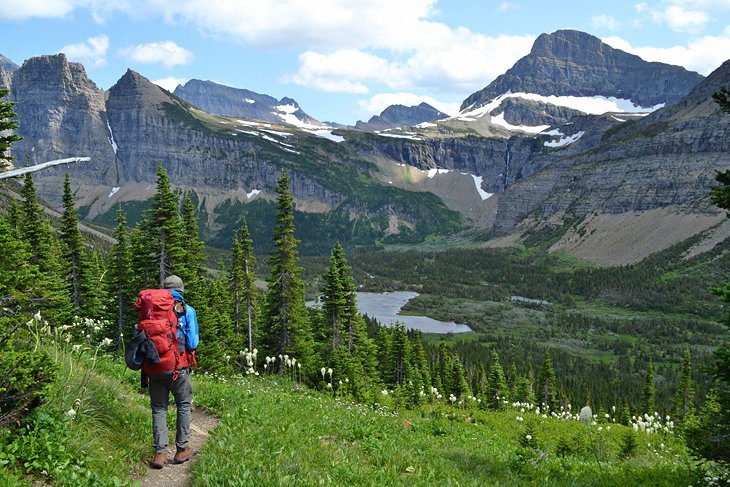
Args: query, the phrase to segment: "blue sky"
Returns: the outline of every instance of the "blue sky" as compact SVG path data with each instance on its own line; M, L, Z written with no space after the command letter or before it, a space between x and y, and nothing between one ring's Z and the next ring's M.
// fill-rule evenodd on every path
M730 0L589 1L372 0L155 0L143 2L136 0L3 0L0 4L0 52L17 63L36 55L64 52L73 60L83 62L91 78L104 90L116 83L128 66L169 89L191 78L208 79L274 96L295 98L306 112L320 120L350 123L371 117L392 103L415 104L425 100L451 114L466 96L483 87L528 52L536 35L570 27L594 34L613 46L635 53L648 60L668 62L707 74L730 57Z

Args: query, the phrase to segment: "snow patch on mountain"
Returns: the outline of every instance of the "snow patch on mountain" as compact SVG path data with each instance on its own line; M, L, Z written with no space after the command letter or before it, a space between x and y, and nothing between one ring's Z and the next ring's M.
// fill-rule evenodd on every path
M545 103L581 111L587 114L602 114L611 112L628 113L649 113L663 107L664 103L649 107L643 107L634 103L630 100L613 97L595 96L567 96L543 95L521 92L515 93L507 92L491 100L486 104L474 109L470 106L452 119L467 121L472 121L490 113L501 105L502 101L508 98L517 98Z
M483 201L493 196L493 193L489 193L485 191L481 188L481 185L483 181L483 177L481 176L477 176L472 174L472 176L477 190L482 200Z
M317 130L311 130L308 132L318 137L325 138L333 141L339 143L345 141L345 138L339 135L333 134L331 130L321 129Z
M555 129L548 132L544 132L543 135L559 136L560 138L556 141L552 140L544 142L544 146L552 148L563 147L571 144L579 139L584 135L585 131L580 131L574 134L570 135L566 135L559 131L559 129Z
M547 125L531 126L519 125L513 125L508 122L504 119L504 112L492 117L490 121L493 124L498 125L511 131L520 131L535 134L542 132L550 127Z
M108 120L107 118L106 124L109 132L109 136L108 138L109 142L112 147L115 154L117 153L118 147L114 139L112 129Z

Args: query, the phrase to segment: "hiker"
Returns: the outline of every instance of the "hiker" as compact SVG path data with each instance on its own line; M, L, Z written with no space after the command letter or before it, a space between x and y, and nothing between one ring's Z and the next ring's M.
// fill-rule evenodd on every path
M182 279L174 274L164 279L163 290L140 290L136 306L140 321L136 330L140 336L143 332L159 354L158 360L145 359L141 370L148 378L150 401L152 411L153 437L156 454L150 465L153 469L162 469L167 462L166 449L168 445L168 429L166 420L170 392L174 397L177 409L176 453L172 461L173 465L183 463L190 459L193 453L192 448L188 445L192 396L192 390L190 378L190 366L195 363L195 351L199 342L197 315L194 308L184 302L184 287Z

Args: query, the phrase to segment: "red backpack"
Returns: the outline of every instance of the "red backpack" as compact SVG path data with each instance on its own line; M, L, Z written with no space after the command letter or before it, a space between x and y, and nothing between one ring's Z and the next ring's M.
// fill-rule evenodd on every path
M178 318L173 309L175 302L169 289L147 289L139 292L135 306L137 310L139 322L137 326L138 331L144 330L146 335L153 343L160 357L160 362L154 365L145 360L142 369L146 375L161 374L173 371L175 377L180 368L189 367L189 362L183 346L182 353L178 342L177 331Z

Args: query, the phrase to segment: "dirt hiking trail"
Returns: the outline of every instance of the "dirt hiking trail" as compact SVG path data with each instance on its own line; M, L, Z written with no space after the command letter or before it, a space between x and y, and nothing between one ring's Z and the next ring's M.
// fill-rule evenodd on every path
M179 465L174 465L169 463L163 468L159 470L149 469L146 475L139 479L142 487L188 487L192 485L192 479L189 473L190 466L195 462L204 443L208 440L210 431L219 425L218 419L198 406L193 406L191 413L191 420L189 445L191 446L194 452L193 457L188 461ZM168 461L171 461L175 453L175 445L173 441L168 448Z

